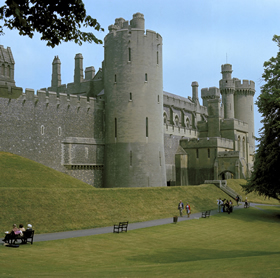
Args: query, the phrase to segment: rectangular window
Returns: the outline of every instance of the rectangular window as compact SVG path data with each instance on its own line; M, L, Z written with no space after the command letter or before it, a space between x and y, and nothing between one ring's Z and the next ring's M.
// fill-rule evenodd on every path
M115 138L117 138L117 118L115 118Z
M148 137L148 117L146 117L146 137Z

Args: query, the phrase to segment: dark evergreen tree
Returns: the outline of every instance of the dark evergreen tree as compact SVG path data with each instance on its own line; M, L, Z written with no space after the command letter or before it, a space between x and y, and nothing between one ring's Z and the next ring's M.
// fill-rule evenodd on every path
M4 34L3 27L6 27L10 29L17 29L20 35L32 37L36 31L41 34L41 40L45 40L48 46L54 47L64 41L73 41L80 45L84 42L94 42L98 44L103 42L101 40L97 39L93 33L81 31L81 27L91 27L98 31L103 30L97 20L86 14L86 11L82 0L18 0L6 0L4 5L0 8L0 20L4 21L0 28L0 34Z
M263 126L260 130L260 138L257 139L259 143L256 152L254 165L252 175L247 185L244 187L247 193L255 191L260 195L277 199L280 201L280 51L280 36L275 35L273 39L278 45L279 49L276 57L273 57L268 61L264 63L264 72L262 76L266 83L261 88L261 93L256 102L258 109L262 116L262 120Z

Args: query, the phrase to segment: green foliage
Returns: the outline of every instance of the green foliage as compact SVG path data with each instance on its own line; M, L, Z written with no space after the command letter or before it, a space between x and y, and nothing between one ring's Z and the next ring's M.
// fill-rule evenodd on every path
M86 14L86 11L82 0L47 0L6 0L4 5L0 8L0 19L4 21L3 25L0 28L0 34L3 34L3 27L6 27L10 29L17 29L20 35L32 37L36 31L41 34L41 40L47 41L47 46L55 47L63 41L67 42L72 41L80 45L84 42L94 42L98 44L103 43L91 32L80 31L82 27L90 27L97 31L104 30L97 21L97 20Z
M27 277L151 277L190 277L194 278L209 277L217 278L230 276L235 277L267 277L271 278L279 277L280 246L279 229L279 219L276 215L280 213L280 208L261 207L265 210L258 210L253 208L236 210L231 214L221 214L205 219L187 221L143 229L134 230L119 234L108 234L62 240L58 240L46 242L36 242L32 245L23 245L16 249L0 246L1 267L0 268L0 277L14 277L18 276Z
M252 175L247 186L245 188L248 193L254 191L261 195L273 198L280 200L280 177L279 173L280 159L280 52L278 51L277 56L264 63L264 72L262 76L266 84L261 87L261 92L256 103L263 118L261 121L264 124L260 132L261 137L257 139L259 142L258 148L256 152L254 165ZM274 35L273 41L277 42L278 47L280 48L280 36Z

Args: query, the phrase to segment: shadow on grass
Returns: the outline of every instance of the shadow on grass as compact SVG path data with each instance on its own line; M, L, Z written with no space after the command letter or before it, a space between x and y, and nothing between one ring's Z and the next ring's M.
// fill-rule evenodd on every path
M267 208L263 209L253 208L254 207L247 209L240 209L236 210L232 213L229 215L226 213L216 214L215 216L221 217L224 216L229 217L233 220L235 219L240 221L249 222L247 223L252 222L259 221L273 223L277 222L280 223L280 213L279 209Z
M137 262L139 261L149 263L172 263L191 262L205 260L230 259L247 257L262 256L276 255L280 254L280 252L251 251L243 250L229 251L225 250L209 249L193 249L179 248L175 248L162 252L156 252L152 254L138 255L132 257L127 260Z

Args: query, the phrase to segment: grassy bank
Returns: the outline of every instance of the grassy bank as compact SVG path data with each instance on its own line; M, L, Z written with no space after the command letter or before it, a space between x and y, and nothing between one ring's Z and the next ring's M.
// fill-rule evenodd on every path
M13 223L32 224L37 233L44 233L110 226L120 221L136 222L171 217L178 214L177 205L180 200L191 205L192 212L197 212L208 209L215 209L217 198L227 198L229 197L213 185L188 186L180 187L140 188L97 189L71 177L30 160L12 154L0 152L0 192L1 196L0 209L0 233L10 229Z
M280 225L278 216L280 208L265 207L263 211L252 208L236 210L231 214L219 214L206 219L193 220L149 228L130 231L122 234L108 234L79 238L35 243L31 245L23 245L16 249L0 246L0 277L7 277L25 276L32 277L195 277L224 277L228 276L239 277L279 277L280 246L279 231Z
M251 202L265 204L271 204L280 205L279 201L275 199L269 199L262 196L260 196L256 193L252 193L246 194L243 189L241 185L246 185L246 180L238 179L230 179L232 180L227 180L227 182L228 186L232 188L235 191L241 196L244 201L246 196L249 202Z

